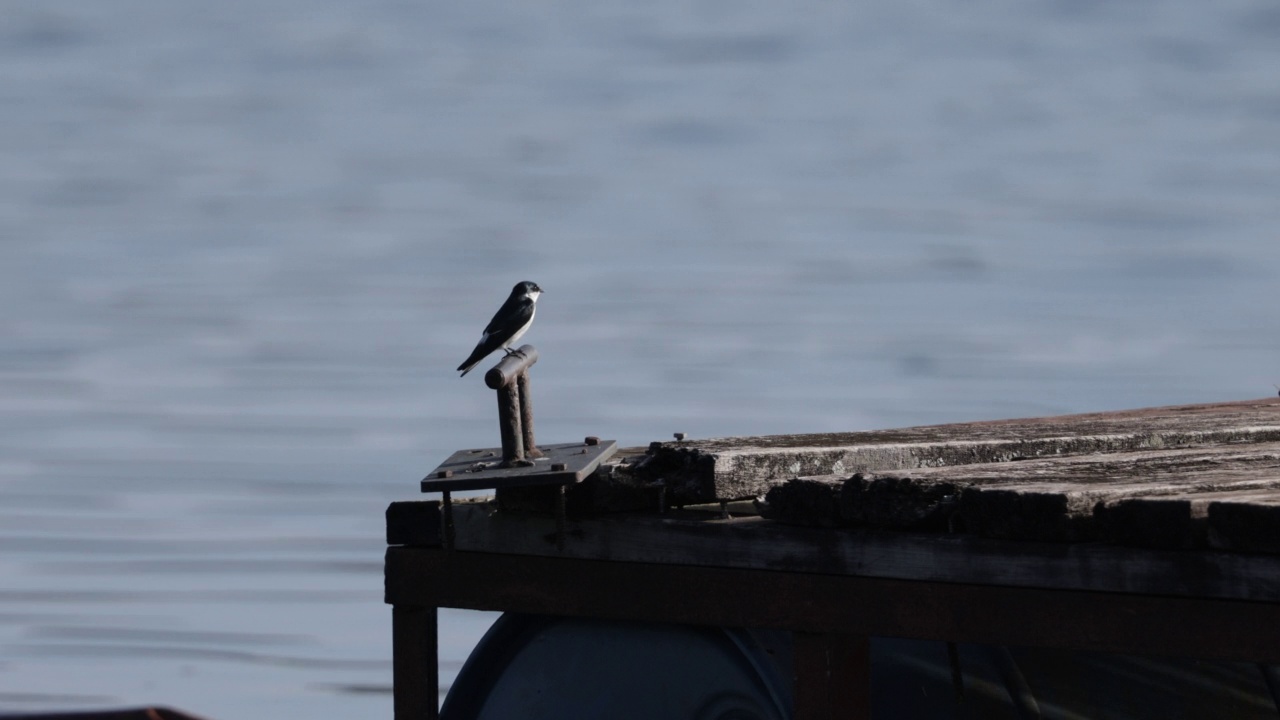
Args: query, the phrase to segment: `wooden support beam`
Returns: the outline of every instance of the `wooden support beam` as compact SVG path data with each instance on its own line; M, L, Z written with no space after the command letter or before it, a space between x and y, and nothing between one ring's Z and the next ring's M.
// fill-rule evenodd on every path
M1093 650L1105 652L1280 663L1280 604L1213 599L1128 595L1108 592L1066 591L735 569L505 555L393 546L386 554L386 601L394 605L461 608L702 625L772 628L804 632L880 636Z
M1280 493L1259 494L1248 498L1224 498L1209 504L1207 510L1210 542L1215 546L1238 551L1280 553Z
M438 665L438 632L436 607L410 604L397 604L392 607L394 720L436 720L438 716L439 690Z
M789 526L758 517L736 517L727 521L706 513L672 512L665 515L634 515L568 519L563 550L556 547L557 528L554 518L505 513L486 503L455 504L457 550L500 554L559 556L626 563L676 564L948 582L1280 602L1280 556L1215 552L1194 553L1110 546L1099 543L1035 543L1003 541L962 535L800 527Z
M417 501L399 501L391 503L385 512L386 526L387 545L420 545L439 546L442 542L442 522L441 502L432 500L419 500Z

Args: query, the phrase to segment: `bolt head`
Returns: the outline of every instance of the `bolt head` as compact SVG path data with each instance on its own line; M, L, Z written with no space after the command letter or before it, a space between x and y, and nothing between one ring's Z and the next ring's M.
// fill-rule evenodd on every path
M588 436L584 439L584 443L589 446L594 446L599 445L600 439L596 436Z
M450 478L453 474L453 470L441 470L436 473L437 478L442 479Z
M567 464L562 462L558 463L554 463L550 466L552 471L563 471L567 470Z

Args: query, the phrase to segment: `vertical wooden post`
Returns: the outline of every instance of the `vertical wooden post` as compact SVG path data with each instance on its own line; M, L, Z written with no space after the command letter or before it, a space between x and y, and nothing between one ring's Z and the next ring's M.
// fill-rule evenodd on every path
M439 542L446 550L454 550L455 530L453 518L451 495L451 491L443 491L441 504L442 512Z
M395 720L437 720L439 689L437 608L395 605L392 609L393 641L393 696Z
M870 657L869 638L863 635L821 634L793 632L794 654L795 720L870 720Z

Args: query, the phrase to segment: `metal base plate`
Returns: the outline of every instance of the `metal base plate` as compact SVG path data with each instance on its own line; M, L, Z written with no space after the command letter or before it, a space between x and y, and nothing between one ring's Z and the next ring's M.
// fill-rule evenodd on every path
M536 485L566 485L580 482L616 451L616 440L600 440L593 446L584 442L538 446L545 456L534 459L531 466L501 468L502 448L490 448L457 451L421 481L421 492L435 492L501 488ZM553 465L563 464L565 468L552 470Z

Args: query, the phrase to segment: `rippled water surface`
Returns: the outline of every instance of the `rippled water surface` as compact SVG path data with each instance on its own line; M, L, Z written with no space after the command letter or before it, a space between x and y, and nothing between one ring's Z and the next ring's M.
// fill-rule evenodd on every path
M214 718L390 717L390 612L381 603L382 512L390 500L415 497L417 479L455 448L497 443L492 398L476 377L452 373L514 281L533 278L547 290L528 340L541 349L535 382L539 438L552 443L594 434L638 446L680 430L696 436L856 429L1254 397L1274 392L1280 237L1280 10L1267 0L1125 4L1058 2L771 4L716 3L88 2L8 2L0 29L0 558L0 713L163 703ZM488 621L488 615L446 613L442 637L446 683Z

